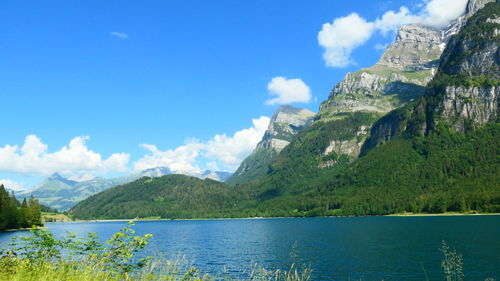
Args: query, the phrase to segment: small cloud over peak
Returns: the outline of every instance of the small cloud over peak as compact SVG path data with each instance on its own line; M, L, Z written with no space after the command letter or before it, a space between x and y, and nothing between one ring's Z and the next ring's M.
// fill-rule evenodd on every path
M327 66L334 67L344 67L353 64L353 62L350 58L352 50L365 43L372 35L374 28L374 23L368 22L356 13L353 13L347 16L335 19L332 23L327 23L323 24L322 29L318 34L318 41L321 46L325 48L323 58Z
M119 32L113 31L115 32L110 32L110 35L123 39L127 39L128 38L128 34L127 34L123 32Z
M267 88L270 94L277 97L267 100L266 105L287 104L298 102L303 103L309 103L312 97L310 88L300 79L288 79L284 77L279 76L272 79L268 84Z

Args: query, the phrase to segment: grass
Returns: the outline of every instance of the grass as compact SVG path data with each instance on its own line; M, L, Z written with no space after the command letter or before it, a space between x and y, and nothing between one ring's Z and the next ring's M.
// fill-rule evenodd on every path
M212 276L199 272L196 268L188 266L183 260L173 261L159 261L150 263L148 267L142 268L141 270L130 273L112 271L90 262L73 261L43 262L34 264L25 259L9 259L3 258L0 262L0 281L30 281L47 280L70 281L119 281L123 280L144 281L220 281L228 280L249 281L306 281L311 280L310 275L310 270L305 270L301 272L293 266L287 271L276 270L270 271L254 266L249 270L240 274L248 277L240 279L226 274L221 274L221 276Z

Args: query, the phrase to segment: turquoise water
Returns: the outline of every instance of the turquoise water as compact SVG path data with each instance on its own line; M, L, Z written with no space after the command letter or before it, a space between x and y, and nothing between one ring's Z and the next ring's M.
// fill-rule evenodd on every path
M299 267L308 267L312 269L313 280L443 280L440 265L441 255L439 249L441 241L445 241L463 255L465 280L483 280L489 276L500 280L500 216L442 216L438 217L369 217L333 218L266 219L167 221L137 222L135 228L139 234L151 233L155 236L145 251L147 255L177 258L181 254L202 270L215 275L224 270L237 274L255 264L268 269L288 269L293 263ZM97 232L101 238L107 238L126 224L125 222L87 222L85 223L53 223L47 224L48 229L58 235L68 232L84 233L89 232ZM0 242L6 243L13 235L25 235L24 231L13 233L0 233Z

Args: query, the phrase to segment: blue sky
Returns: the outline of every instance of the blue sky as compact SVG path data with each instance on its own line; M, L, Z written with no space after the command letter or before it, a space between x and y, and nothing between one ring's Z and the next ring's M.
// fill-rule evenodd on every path
M375 63L383 52L374 46L390 43L394 37L394 28L384 34L369 26L369 35L345 47L353 50L346 65L332 65L322 57L326 47L319 44L318 35L324 24L356 12L365 22L373 22L390 9L399 13L401 5L409 8L409 14L420 15L429 1L416 0L384 1L335 1L329 0L297 1L229 0L111 1L90 0L86 1L3 1L0 5L0 89L3 120L0 126L2 133L0 140L0 178L16 181L26 187L35 184L44 176L57 170L68 176L96 175L113 176L158 163L189 162L190 168L232 170L237 161L249 153L266 120L262 116L270 117L279 104L266 102L274 97L268 87L273 78L298 79L307 87L309 97L293 104L316 111L331 89L346 73ZM27 153L20 151L28 135L37 158L32 161L25 155L9 162L4 158ZM226 146L235 148L224 155L218 155ZM64 158L72 155L79 159L77 164ZM116 169L103 166L116 165ZM72 149L68 144L74 139Z

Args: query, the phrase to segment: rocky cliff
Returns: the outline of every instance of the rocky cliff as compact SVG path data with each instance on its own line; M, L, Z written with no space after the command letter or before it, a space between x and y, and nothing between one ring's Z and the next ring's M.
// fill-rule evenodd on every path
M322 119L327 119L333 115L343 112L366 111L385 113L423 94L425 86L432 78L438 63L439 58L444 47L444 42L440 31L417 25L405 25L399 29L394 43L387 48L377 64L353 73L348 73L345 78L334 87L328 99L321 104L319 115Z
M275 158L290 142L302 128L311 123L316 114L308 110L294 107L290 105L284 105L277 109L271 118L269 126L262 139L250 156L246 158L235 172L226 182L230 184L242 183L250 181L266 174L268 170L268 166Z
M438 78L433 81L454 79L455 83L441 91L444 97L439 105L433 105L434 115L452 124L455 128L463 130L469 122L480 125L496 118L498 89L491 73L499 73L495 65L499 58L497 50L499 29L494 26L498 24L499 18L493 13L483 19L485 25L479 31L470 20L477 11L493 0L469 0L465 14L442 31L418 25L406 25L401 27L397 34L395 42L387 48L379 61L373 66L348 75L333 88L328 99L322 103L318 115L319 121L335 120L339 114L361 111L382 115L417 99L426 93L426 88L435 76L439 67ZM363 143L371 130L364 125L358 128L355 139L331 139L331 145L323 153L335 152L339 154L346 154L353 158L358 158ZM400 129L401 123L392 121L381 125L372 133L379 137L386 139ZM469 21L467 30L457 35ZM424 125L419 131L425 131L429 128ZM485 76L491 75L486 80ZM325 167L330 165L320 164Z
M271 118L269 126L262 139L257 146L257 148L272 149L279 153L283 148L287 146L297 133L305 126L311 122L315 115L316 114L306 109L297 108L290 105L284 105L277 109Z
M496 1L485 5L485 1L471 1L468 6L471 11L475 11L480 7L486 5L480 12L467 18L466 22L459 33L451 37L441 59L438 72L428 87L425 95L412 105L394 111L383 118L373 127L372 134L365 148L371 148L402 134L417 135L425 135L441 124L452 127L457 131L467 131L498 120L499 112L500 80L500 51L498 47L500 24L500 2Z
M322 103L318 115L317 122L335 122L343 118L350 118L354 112L363 112L372 116L372 122L384 114L421 96L425 93L425 87L432 79L439 63L439 59L445 45L445 39L442 35L442 31L418 25L405 25L399 29L394 43L387 48L378 62L372 66L353 73L348 73L345 78L334 87L327 100ZM329 154L344 155L353 160L359 156L362 146L369 134L372 123L366 122L362 123L350 122L355 127L352 135L340 135L340 138L332 138L329 145L322 153L322 158L327 159ZM319 162L319 167L324 168L332 166L336 162L329 160Z

